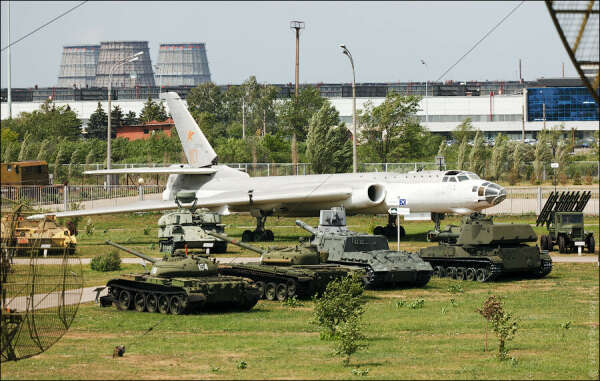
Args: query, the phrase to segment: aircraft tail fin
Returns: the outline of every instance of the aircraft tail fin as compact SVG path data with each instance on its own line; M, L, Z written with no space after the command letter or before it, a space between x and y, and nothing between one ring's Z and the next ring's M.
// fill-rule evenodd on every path
M212 165L217 163L217 155L205 136L198 126L184 103L176 92L167 92L161 94L161 99L165 99L173 119L186 157L191 167L203 167Z

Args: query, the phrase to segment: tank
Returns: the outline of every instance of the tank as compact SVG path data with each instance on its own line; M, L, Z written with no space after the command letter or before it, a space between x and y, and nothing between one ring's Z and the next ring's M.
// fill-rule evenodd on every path
M15 229L14 240L10 245L17 247L17 254L25 254L29 253L31 249L38 250L43 253L45 251L50 254L54 253L58 253L62 254L66 249L69 254L75 253L77 241L75 236L70 233L69 229L58 224L54 215L46 215L42 220L28 220L22 216L17 217ZM1 218L1 235L5 236L9 230L9 225L12 217L8 214Z
M213 237L205 233L206 229L224 233L224 224L221 224L221 217L219 214L210 212L206 209L197 210L195 205L197 200L194 191L181 191L177 193L175 200L178 206L177 211L165 214L159 218L158 223L159 227L158 236L160 252L173 252L178 249L182 249L186 247L189 249L204 249L209 253L222 253L226 252L227 246L227 242ZM189 203L193 203L188 208L181 205Z
M235 263L219 264L219 271L225 274L248 277L257 283L262 299L283 301L291 297L306 298L323 292L330 281L358 272L365 280L366 274L362 268L355 266L346 266L328 263L307 243L301 243L293 247L272 247L264 249L247 244L214 232L206 232L216 237L226 240L232 244L260 254L260 263Z
M180 314L199 311L207 307L221 306L241 310L249 310L259 301L259 290L256 285L251 279L234 276L226 276L219 274L217 264L204 255L189 254L187 250L180 250L167 254L160 260L149 257L139 252L106 240L106 243L152 263L152 267L150 271L143 273L122 275L118 278L109 280L107 284L109 294L100 298L100 305L104 307L114 304L120 310L134 309L140 312L154 312Z
M320 210L320 225L316 229L300 220L296 220L296 225L312 234L311 244L318 253L325 257L327 263L357 266L364 268L367 274L367 287L414 286L421 287L427 284L433 273L433 269L431 265L423 260L418 254L405 251L390 251L387 240L384 236L378 235L361 234L347 229L345 211L343 207L335 207L330 210Z
M530 224L494 224L492 218L478 213L474 213L469 216L464 217L460 226L451 225L439 232L428 232L428 241L438 241L438 246L424 248L420 250L420 256L434 267L434 275L442 277L448 276L453 278L484 282L493 280L505 274L513 273L538 277L543 277L552 271L552 261L547 251L540 251L537 245L533 246L526 245L537 241L537 237Z

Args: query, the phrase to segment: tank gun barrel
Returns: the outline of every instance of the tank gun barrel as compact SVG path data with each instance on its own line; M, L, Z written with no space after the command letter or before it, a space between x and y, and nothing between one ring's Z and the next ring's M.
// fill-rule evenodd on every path
M300 220L296 220L296 225L312 234L316 235L318 233L317 229L316 229L311 226Z
M148 256L137 251L123 246L108 240L105 243L123 251L127 252L143 259L147 261L152 263L156 263L158 261L157 260Z
M254 246L241 242L237 240L221 234L210 230L206 230L206 234L210 235L216 238L223 240L232 244L246 249L257 253L263 255L266 251Z

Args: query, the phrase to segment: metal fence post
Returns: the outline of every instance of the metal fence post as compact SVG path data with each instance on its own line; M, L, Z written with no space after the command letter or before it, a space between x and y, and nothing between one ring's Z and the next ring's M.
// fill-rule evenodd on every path
M139 185L138 193L139 197L140 202L141 201L145 198L143 197L144 195L143 186L141 185Z
M63 188L63 194L64 210L66 211L70 210L68 208L68 185L64 185Z
M541 212L542 204L542 190L541 186L538 186L537 189L537 214L538 216Z

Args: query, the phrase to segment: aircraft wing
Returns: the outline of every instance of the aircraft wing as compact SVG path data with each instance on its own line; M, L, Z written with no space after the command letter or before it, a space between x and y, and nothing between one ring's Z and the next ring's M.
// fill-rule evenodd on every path
M217 171L212 168L199 168L179 166L175 166L171 167L143 167L133 168L113 169L95 170L85 171L84 174L89 175L125 174L185 174L208 175L215 173Z
M252 204L247 191L238 191L224 192L208 197L202 197L198 199L196 206L209 208L224 207L222 206L246 209L251 209L251 205L261 206L271 204L323 202L343 200L351 196L352 191L350 188L336 187L323 187L316 190L297 187L291 190L252 192ZM70 217L122 213L175 209L177 206L174 200L149 200L133 202L126 205L113 207L106 207L49 213L58 217ZM28 217L28 219L39 219L43 218L44 214L38 214Z

